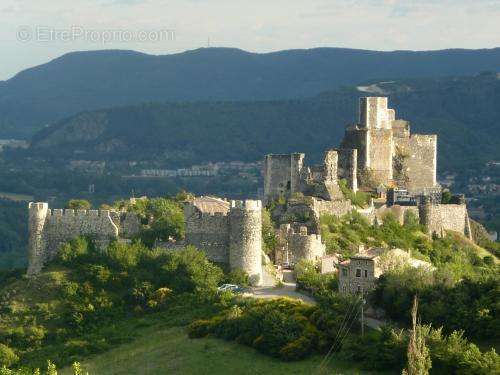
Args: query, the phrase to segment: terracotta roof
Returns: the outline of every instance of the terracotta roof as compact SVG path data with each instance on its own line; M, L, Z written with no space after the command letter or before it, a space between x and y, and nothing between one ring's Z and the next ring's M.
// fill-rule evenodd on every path
M230 204L229 202L222 199L208 196L202 196L194 199L192 203L197 208L202 212L211 214L216 213L220 213L227 214L229 210Z

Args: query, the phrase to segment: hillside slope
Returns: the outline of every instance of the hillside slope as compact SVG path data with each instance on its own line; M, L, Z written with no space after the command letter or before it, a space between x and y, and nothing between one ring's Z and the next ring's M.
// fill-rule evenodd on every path
M484 50L399 51L387 52L336 48L321 48L306 50L292 50L261 54L226 48L208 48L168 55L156 56L130 51L108 50L69 53L48 63L21 72L9 80L0 83L0 137L5 138L28 136L47 124L80 111L154 101L237 100L262 100L285 99L313 96L323 91L335 89L343 85L352 85L365 80L389 77L393 78L475 74L487 70L500 71L500 48Z
M376 84L377 93L373 93L373 85L367 84L372 89L347 88L325 93L310 99L277 101L172 103L122 107L78 114L43 130L34 136L29 155L54 158L146 160L152 159L171 165L188 165L200 162L230 160L252 161L261 159L266 153L306 152L313 161L319 160L324 150L338 145L343 135L345 125L356 122L358 98L367 95L387 95L398 117L411 121L413 132L437 133L439 137L439 166L440 170L470 167L487 161L500 159L500 81L496 74L483 74L475 77L395 80Z

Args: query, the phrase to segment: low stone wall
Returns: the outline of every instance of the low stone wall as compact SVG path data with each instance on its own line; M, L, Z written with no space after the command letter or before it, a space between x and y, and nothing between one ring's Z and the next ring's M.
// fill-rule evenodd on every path
M335 216L340 217L348 213L352 210L353 206L349 200L338 200L332 201L320 200L316 198L312 198L312 207L317 217L320 217L321 215L328 214Z

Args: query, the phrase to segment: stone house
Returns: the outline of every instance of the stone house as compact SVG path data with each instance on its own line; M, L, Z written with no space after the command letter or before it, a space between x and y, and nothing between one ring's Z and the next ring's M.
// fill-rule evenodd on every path
M417 268L425 268L431 270L435 268L428 262L413 258L409 252L399 249L394 249L388 250L381 248L372 248L367 250L361 250L359 253L347 260L339 263L339 292L345 294L357 294L361 293L365 294L374 288L376 281L381 275L389 270L405 265Z

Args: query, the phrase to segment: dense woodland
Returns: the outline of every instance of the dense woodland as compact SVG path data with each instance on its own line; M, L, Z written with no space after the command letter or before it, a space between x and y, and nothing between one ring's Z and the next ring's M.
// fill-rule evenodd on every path
M311 99L261 102L216 102L148 104L82 113L44 129L33 137L33 145L26 155L55 159L72 158L95 160L157 160L169 165L188 165L210 161L237 160L250 161L261 160L266 153L305 152L310 161L319 161L324 150L339 145L346 125L356 122L358 114L358 98L367 94L351 88L347 88L322 94ZM464 78L408 79L380 84L380 88L388 95L390 106L396 109L397 117L411 121L413 132L427 134L438 133L439 171L461 169L482 165L488 161L500 159L498 144L500 110L497 104L500 99L500 81L494 73Z

